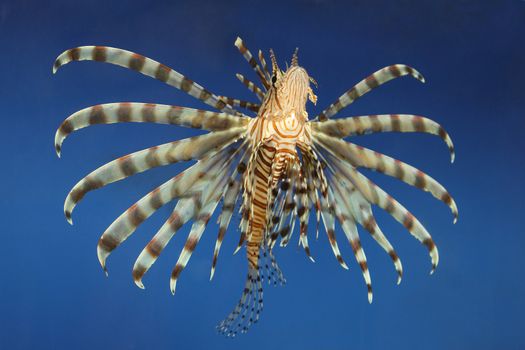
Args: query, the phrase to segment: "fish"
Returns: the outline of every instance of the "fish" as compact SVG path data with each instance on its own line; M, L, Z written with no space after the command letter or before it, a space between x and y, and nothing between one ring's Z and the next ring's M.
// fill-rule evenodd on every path
M254 102L216 94L166 65L134 52L106 46L85 46L69 49L60 54L53 65L53 72L73 61L98 61L131 69L183 91L211 107L214 111L164 104L129 102L106 103L86 108L74 113L62 122L55 134L55 150L60 158L64 140L72 133L92 125L120 123L158 123L203 130L209 133L151 147L125 155L99 167L80 180L67 195L64 205L65 218L72 225L72 212L87 193L153 168L186 161L196 161L193 165L152 190L119 216L103 233L97 245L98 260L107 275L106 263L110 254L135 232L139 226L161 207L172 203L173 211L136 259L132 271L133 280L138 287L144 288L143 278L181 227L191 225L186 241L171 273L170 290L174 295L177 283L214 214L218 212L218 233L212 257L210 281L214 276L222 243L235 213L240 217L239 240L235 252L245 249L247 276L240 299L230 314L216 326L218 332L229 337L245 332L259 320L263 307L263 284L284 285L287 281L273 254L277 241L282 248L287 246L295 230L299 232L298 243L313 262L308 238L313 225L316 239L323 227L334 255L341 267L349 269L340 251L336 234L342 233L350 245L365 282L369 303L373 298L371 278L358 230L360 225L392 259L399 285L403 275L401 260L376 221L372 209L373 205L387 212L428 249L433 272L439 263L439 253L432 237L418 219L394 198L360 172L361 168L382 173L429 193L449 207L456 223L458 216L457 204L447 190L431 176L404 162L346 140L367 134L384 132L425 133L440 137L448 148L453 163L456 154L451 138L440 124L424 116L405 114L367 115L333 118L359 98L391 80L407 75L425 83L424 77L415 69L403 64L394 64L378 70L352 87L315 117L309 118L308 105L317 103L317 82L299 62L297 48L283 71L271 49L269 65L261 50L254 56L239 36L234 44L257 76L258 84L239 74L235 76L254 96Z

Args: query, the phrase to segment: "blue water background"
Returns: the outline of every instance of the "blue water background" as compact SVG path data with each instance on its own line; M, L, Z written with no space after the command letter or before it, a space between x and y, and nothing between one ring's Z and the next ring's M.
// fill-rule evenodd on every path
M524 187L525 161L525 1L316 1L148 2L4 0L0 2L0 79L2 167L0 173L0 255L2 259L0 286L0 349L469 349L525 349L525 276ZM64 144L62 160L56 157L53 146L54 133L60 122L73 112L95 104L122 101L152 102L206 108L204 104L158 81L115 66L90 62L72 63L52 76L51 69L55 57L66 49L82 45L108 45L139 52L168 65L219 94L254 99L235 77L237 71L255 80L255 76L232 43L239 34L253 51L274 49L282 66L299 46L299 61L319 83L317 106L307 105L312 117L358 81L383 66L398 63L411 64L427 78L427 84L403 77L373 91L342 112L339 117L384 113L413 113L430 117L444 126L453 138L458 153L452 166L446 148L438 137L418 134L381 134L352 138L355 142L404 160L426 171L449 189L459 205L459 222L454 226L447 207L432 197L392 178L366 173L414 213L434 236L441 258L436 274L429 276L430 265L427 252L402 226L377 209L377 220L402 259L406 276L399 287L390 259L364 231L362 238L373 280L374 302L369 306L361 273L339 229L341 250L351 270L341 270L332 254L325 234L310 243L316 264L310 263L294 238L287 249L276 249L277 258L288 280L287 287L265 287L265 308L261 321L246 335L231 340L215 334L214 325L231 311L242 291L247 266L243 254L231 255L239 237L233 226L228 231L213 282L208 280L217 227L211 224L179 281L176 296L170 295L168 279L189 228L181 230L145 278L146 291L134 286L130 269L141 250L171 212L171 206L163 207L108 259L109 278L105 277L95 256L98 237L113 220L140 197L189 165L180 164L152 170L87 195L74 213L75 226L68 226L62 212L63 200L71 187L91 170L123 154L202 132L171 126L139 124L96 126L74 133Z

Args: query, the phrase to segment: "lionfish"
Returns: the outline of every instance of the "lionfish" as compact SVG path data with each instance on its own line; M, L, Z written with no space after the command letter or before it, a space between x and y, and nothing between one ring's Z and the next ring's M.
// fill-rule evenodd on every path
M130 51L104 46L82 46L65 51L55 60L53 72L70 61L92 60L109 63L134 70L181 90L220 111L216 112L177 106L146 103L108 103L82 109L68 117L58 128L55 138L56 151L59 157L64 139L72 132L94 124L109 124L123 122L144 122L175 125L211 131L206 134L155 146L120 157L98 168L79 181L68 194L64 206L65 217L72 224L72 210L88 192L152 168L184 161L196 160L195 164L148 193L118 217L101 236L97 248L98 259L107 275L106 262L109 255L158 209L177 199L176 204L170 216L139 255L133 267L132 275L137 287L144 288L142 279L175 234L185 223L192 222L191 230L172 272L170 282L171 293L175 293L176 284L218 206L222 208L218 220L219 229L212 260L210 281L213 277L220 249L236 207L240 216L240 238L235 253L245 246L248 266L247 278L240 300L233 310L216 328L221 333L230 337L245 331L258 320L263 307L263 282L284 284L285 280L272 252L278 239L282 248L288 244L294 231L295 223L299 221L298 243L313 262L308 241L310 213L316 220L316 238L322 222L334 255L342 268L349 269L340 252L336 238L335 221L339 223L361 269L368 291L368 301L372 303L372 286L366 258L357 229L357 224L363 227L392 259L400 283L403 273L401 261L374 218L372 204L388 213L428 248L433 272L438 264L438 251L431 236L416 217L395 199L361 173L358 168L370 169L396 178L431 194L451 208L456 223L458 212L455 202L443 186L424 172L399 160L344 140L348 137L381 132L419 132L438 135L448 146L453 163L454 150L452 140L440 124L421 116L404 114L365 115L332 120L330 119L369 91L395 78L409 75L424 83L424 78L416 69L402 64L391 65L377 71L351 88L314 118L309 120L306 105L308 100L314 104L318 100L311 87L318 84L298 62L297 48L286 71L279 67L274 52L270 50L271 74L262 51L258 51L258 63L241 39L237 37L235 45L254 71L261 83L261 88L240 74L235 75L259 99L257 103L213 94L202 86L161 63ZM240 108L254 112L256 117L240 112Z

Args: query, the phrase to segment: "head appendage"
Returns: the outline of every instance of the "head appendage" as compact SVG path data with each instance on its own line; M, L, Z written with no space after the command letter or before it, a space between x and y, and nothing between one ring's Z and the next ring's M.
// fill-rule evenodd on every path
M298 52L299 48L297 47L294 52L292 59L291 64L292 67L297 66L298 66Z
M318 88L318 84L316 80L312 77L309 77L310 82L314 84L316 88Z
M270 56L272 64L272 73L275 74L281 70L279 68L277 62L273 49L270 49Z

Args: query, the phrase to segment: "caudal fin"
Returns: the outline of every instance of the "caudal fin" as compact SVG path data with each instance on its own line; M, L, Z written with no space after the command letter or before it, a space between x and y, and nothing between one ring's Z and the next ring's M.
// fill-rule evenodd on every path
M272 284L275 286L279 285L284 286L286 283L286 279L275 259L275 257L270 249L267 249L266 244L262 250L263 254L262 256L263 260L260 260L260 265L262 268L262 273L261 277L264 283L265 279L268 284Z
M257 323L263 308L263 291L261 277L258 269L250 267L242 295L238 303L228 317L219 323L216 327L219 333L229 337L235 337L239 332L246 333L252 324Z

